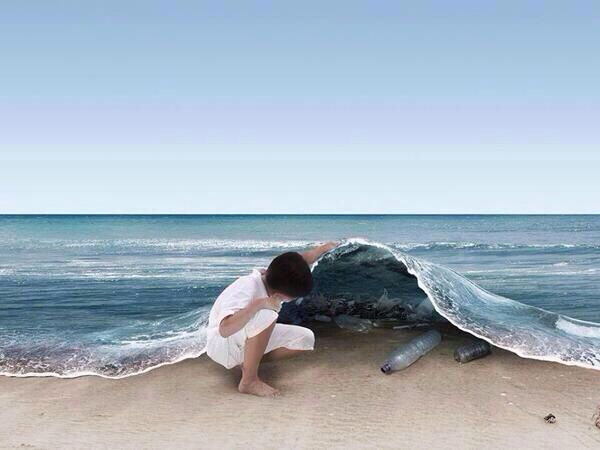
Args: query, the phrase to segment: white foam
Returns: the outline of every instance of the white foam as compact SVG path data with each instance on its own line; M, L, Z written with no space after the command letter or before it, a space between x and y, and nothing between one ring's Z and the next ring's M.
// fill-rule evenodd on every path
M579 321L569 318L568 320L560 316L556 323L556 327L561 330L570 334L582 337L592 338L596 338L600 339L600 326L591 322Z
M208 249L221 250L239 249L242 250L262 250L296 248L302 248L311 244L311 241L298 240L284 241L242 240L222 239L175 239L171 240L165 239L118 239L116 240L96 240L68 241L61 244L67 247L128 247L155 248L169 250L187 250L191 249L210 250Z
M593 244L581 244L559 243L538 244L502 243L489 243L462 241L435 241L426 243L408 242L393 242L388 245L401 250L413 250L420 249L424 250L437 249L474 249L489 250L516 249L526 249L530 248L537 249L559 249L582 248L597 249L599 245Z

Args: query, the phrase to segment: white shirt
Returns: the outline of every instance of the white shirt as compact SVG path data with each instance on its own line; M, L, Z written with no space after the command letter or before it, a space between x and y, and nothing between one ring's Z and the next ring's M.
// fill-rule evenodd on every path
M262 278L265 269L259 268L253 270L250 274L239 278L226 288L218 297L212 307L210 312L208 324L208 331L218 330L220 322L226 317L246 307L252 299L268 297L268 294ZM209 336L213 333L208 332Z

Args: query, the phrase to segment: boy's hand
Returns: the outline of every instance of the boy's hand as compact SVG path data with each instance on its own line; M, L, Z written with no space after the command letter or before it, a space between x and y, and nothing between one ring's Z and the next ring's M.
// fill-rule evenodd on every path
M339 243L331 241L328 241L330 242L326 242L323 246L323 250L326 251L324 252L329 251L335 248L339 245Z
M306 262L310 265L314 263L321 255L331 250L339 245L338 243L334 242L327 242L316 247L301 253Z

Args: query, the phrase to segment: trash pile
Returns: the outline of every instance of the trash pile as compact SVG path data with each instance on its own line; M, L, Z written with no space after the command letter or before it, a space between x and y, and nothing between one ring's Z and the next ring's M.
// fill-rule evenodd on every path
M362 333L370 332L373 328L410 329L425 327L431 328L437 319L430 302L425 298L391 298L387 290L383 288L383 294L379 297L357 294L345 293L329 298L322 294L314 294L286 304L280 315L280 322L298 324L312 320L327 323L333 323L340 328ZM381 367L381 371L386 374L407 368L438 345L442 338L438 331L432 329L400 346L391 353ZM477 339L456 349L454 359L460 363L466 363L487 356L491 351L491 345L485 341Z
M295 302L285 304L280 315L280 321L285 323L298 324L307 321L314 320L322 322L335 322L339 327L361 332L365 332L374 327L390 328L399 327L408 328L420 325L429 324L432 314L432 308L430 302L426 299L414 299L410 301L399 298L390 298L387 290L385 288L382 295L378 298L363 294L344 293L334 297L328 298L322 294L311 295L300 299Z
M349 301L350 295L329 300L322 295L317 295L302 300L303 321L308 318L321 322L332 322L341 328L365 334L374 328L391 328L396 330L426 327L431 327L432 322L421 318L430 316L430 311L423 311L420 303L412 304L400 298L390 298L386 288L377 300L355 296ZM395 349L388 357L381 367L381 372L386 374L405 369L439 345L442 340L442 336L439 331L431 329ZM487 341L476 339L456 349L454 353L454 360L462 364L484 357L490 354L492 350L491 346Z

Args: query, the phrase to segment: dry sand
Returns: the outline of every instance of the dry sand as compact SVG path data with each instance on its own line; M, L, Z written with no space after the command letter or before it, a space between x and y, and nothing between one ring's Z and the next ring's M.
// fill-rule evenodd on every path
M408 331L377 330L365 335L320 326L317 330L317 350L306 356L265 365L262 375L284 393L279 399L262 399L239 394L236 390L237 374L222 369L205 356L121 380L112 380L90 377L71 379L0 377L0 448L441 448L600 448L600 430L593 425L592 416L600 400L600 372L525 359L501 350L484 359L461 365L452 360L453 350L467 339L463 334L445 334L443 344L404 372L386 376L377 369L389 350L417 333ZM558 418L556 424L546 424L542 418L550 412Z

